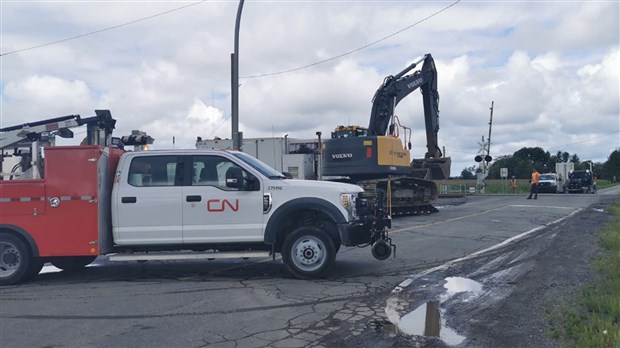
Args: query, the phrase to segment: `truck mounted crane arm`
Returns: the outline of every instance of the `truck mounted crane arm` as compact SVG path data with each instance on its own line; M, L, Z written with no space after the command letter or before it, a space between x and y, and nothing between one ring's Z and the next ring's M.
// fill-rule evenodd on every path
M111 134L116 122L112 117L109 110L95 110L96 116L81 119L80 115L69 115L7 127L0 129L0 150L22 142L33 142L39 140L42 134L53 132L62 137L67 138L72 138L73 134L69 128L79 127L86 124L89 140L89 144L100 144L94 139L97 135L105 138ZM102 130L104 134L93 134Z
M396 75L386 77L382 85L376 92L373 98L373 103L368 130L368 135L385 135L389 127L391 135L394 129L388 126L393 122L394 109L399 102L419 87L422 91L427 142L427 151L424 158L441 158L442 154L438 146L439 114L439 94L437 90L437 74L432 54L426 54L423 58L415 62ZM412 70L418 66L422 61L423 63L420 70L407 75Z
M42 133L47 132L52 132L66 130L70 128L79 126L80 115L69 115L60 117L8 127L0 129L0 148L6 148L23 141L35 141L40 139ZM68 132L63 132L59 135L63 137L68 137L72 136L72 133Z

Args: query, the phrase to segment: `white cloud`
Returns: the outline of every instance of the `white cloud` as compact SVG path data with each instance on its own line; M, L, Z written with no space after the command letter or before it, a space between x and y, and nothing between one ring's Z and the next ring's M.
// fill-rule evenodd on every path
M10 82L6 84L3 92L4 102L21 104L27 108L21 116L28 115L28 112L39 112L39 116L42 117L51 111L41 112L45 109L42 109L35 106L39 105L45 105L47 110L54 110L61 113L65 112L70 114L72 109L81 108L87 105L92 105L93 101L89 88L85 82L77 80L72 81L68 81L58 77L50 76L42 76L37 75L27 77L22 80Z
M292 137L312 138L317 130L327 134L340 124L368 124L372 97L386 76L396 74L422 54L432 53L437 63L440 97L440 143L453 158L452 174L457 176L464 167L472 165L482 135L487 136L491 101L495 101L492 156L511 154L523 146L540 146L552 152L560 150L578 154L582 159L606 160L610 149L620 146L619 135L609 133L620 130L620 57L619 2L462 2L431 19L371 47L333 61L294 72L240 81L240 128L246 138L288 134ZM156 138L155 148L171 147L174 135L177 147L192 147L197 136L230 138L230 59L237 2L205 2L195 6L91 36L0 57L2 72L2 127L67 114L93 115L93 109L108 108L117 120L117 135L124 135L137 128ZM384 1L377 2L246 2L241 23L240 44L240 76L246 76L296 68L349 51L389 35L442 9L449 3ZM3 2L1 52L8 52L109 27L186 5L178 2L111 2ZM413 128L413 156L420 156L426 151L421 98L416 91L399 104L396 111L403 123Z
M222 127L224 119L222 111L216 108L207 105L201 101L196 99L184 116L173 119L157 119L145 124L142 130L155 138L154 148L189 148L195 148L196 137L211 135L209 138L213 138L223 131L230 134L230 127L226 126ZM193 137L187 135L189 134L194 135Z

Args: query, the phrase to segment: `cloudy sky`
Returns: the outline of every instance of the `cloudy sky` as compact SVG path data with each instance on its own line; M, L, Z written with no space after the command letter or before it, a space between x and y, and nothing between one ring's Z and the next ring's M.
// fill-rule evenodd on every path
M491 103L494 102L491 156L508 155L523 147L540 147L552 153L566 151L583 159L604 162L612 151L620 146L620 1L319 1L245 1L240 34L240 128L245 138L289 135L294 138L314 138L316 130L327 134L340 124L368 124L373 94L387 75L394 75L426 53L434 55L439 78L440 108L439 143L453 159L452 175L459 175L462 169L473 165L482 137L487 137ZM156 139L155 148L171 148L173 136L177 147L193 148L197 136L231 138L230 62L238 1L1 1L1 127L71 114L94 116L94 109L110 109L117 122L116 136L129 134L132 129L141 129ZM414 129L412 157L422 157L426 150L421 97L417 90L401 102L395 111L402 123ZM78 143L83 136L78 134L72 143Z

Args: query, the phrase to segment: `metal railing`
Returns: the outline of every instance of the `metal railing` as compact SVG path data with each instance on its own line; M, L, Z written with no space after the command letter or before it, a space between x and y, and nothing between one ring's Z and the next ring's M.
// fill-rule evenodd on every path
M474 194L476 191L475 187L465 184L445 184L441 183L443 184L439 184L439 195L459 195Z

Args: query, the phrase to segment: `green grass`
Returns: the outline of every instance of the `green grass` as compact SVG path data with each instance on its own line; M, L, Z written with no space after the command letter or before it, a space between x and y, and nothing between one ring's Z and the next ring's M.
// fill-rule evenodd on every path
M551 323L550 335L561 342L562 346L569 347L620 348L620 204L615 204L609 207L609 211L614 215L613 221L600 230L600 244L603 250L602 254L595 259L592 264L593 270L600 276L598 280L584 289L575 299L561 305L558 311L546 311Z
M619 183L617 182L612 182L608 180L603 180L597 179L596 181L597 185L597 189L602 189L608 187L619 185Z

